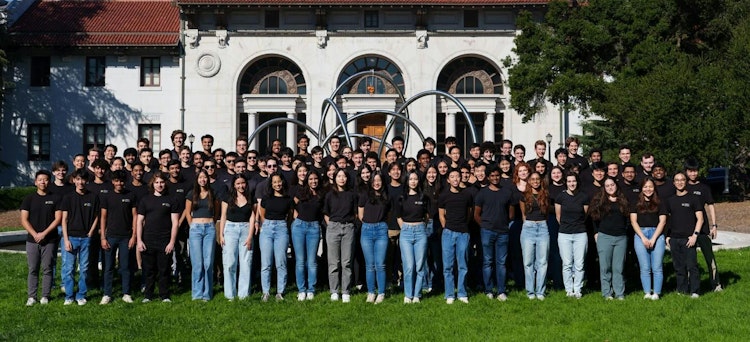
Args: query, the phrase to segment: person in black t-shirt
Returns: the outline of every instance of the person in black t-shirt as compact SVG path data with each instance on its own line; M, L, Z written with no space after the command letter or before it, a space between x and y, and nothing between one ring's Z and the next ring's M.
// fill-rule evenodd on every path
M222 247L222 257L224 280L224 296L231 301L238 297L241 301L249 295L251 278L250 273L252 263L253 245L255 230L252 214L255 202L247 190L247 180L243 174L235 174L231 182L233 186L227 197L222 199L221 219L219 229L219 241ZM237 271L239 265L239 275Z
M525 287L528 299L545 300L546 281L550 236L547 225L548 213L552 211L548 190L541 174L534 172L529 176L526 188L521 196L519 205L523 221L521 236L521 242L523 255Z
M705 259L711 285L711 289L716 292L723 291L719 278L719 274L715 256L713 252L712 242L711 240L716 238L718 225L717 225L714 201L710 187L698 179L698 165L696 161L689 161L686 164L686 174L688 181L686 188L689 192L697 196L701 199L703 211L703 218L704 220L700 235L698 236L697 243L700 248Z
M425 275L425 264L427 253L427 239L426 222L429 216L429 197L422 192L419 175L415 169L407 174L406 181L406 188L399 200L399 204L394 208L401 231L399 242L403 264L405 303L420 303L421 291Z
M295 193L293 197L295 202L294 219L291 229L292 233L292 240L295 252L296 273L295 277L298 289L297 300L313 300L317 278L317 266L316 255L320 239L320 222L322 218L322 195L320 187L321 176L314 170L310 170L306 175L301 186ZM309 167L301 163L297 170Z
M259 239L261 254L261 269L262 301L267 302L270 296L272 263L275 264L277 273L276 300L280 301L284 300L283 295L286 285L287 276L286 257L286 251L289 244L289 237L287 227L287 222L291 216L294 202L288 193L288 186L282 174L277 171L270 175L267 187L267 195L262 198L258 212L261 227Z
M634 248L638 259L640 271L640 278L645 295L644 299L658 300L661 293L664 276L662 263L665 250L664 230L666 223L666 207L656 192L656 187L652 179L648 178L642 182L637 201L631 203L630 222L635 234L640 239L634 239Z
M584 274L584 261L588 245L585 222L587 212L589 205L589 197L579 189L579 179L576 173L569 172L565 177L566 189L555 198L555 207L556 219L559 224L558 243L562 262L563 280L567 297L581 298L581 292Z
M468 192L460 189L461 174L459 170L451 170L448 175L449 188L445 190L439 195L438 204L439 217L441 224L444 228L442 238L443 271L445 282L445 296L447 304L452 304L456 297L456 285L458 289L458 300L468 304L468 294L466 290L466 276L468 272L468 254L469 240L468 223L471 216L471 209L473 200ZM454 262L458 267L458 273L457 286L454 281Z
M694 298L699 298L700 277L697 263L696 242L703 224L702 206L699 198L686 190L687 177L683 173L679 173L674 176L673 181L676 190L675 195L667 199L667 211L669 215L669 228L667 234L666 244L670 247L676 277L678 293L689 294Z
M171 302L169 288L172 254L174 250L177 237L179 219L181 211L180 207L173 197L167 193L167 175L157 171L151 179L149 185L151 193L139 201L138 205L136 222L137 238L137 245L142 255L143 271L146 278L143 303L147 303L153 299L154 286L158 275L159 289L159 295L163 302Z
M59 209L60 197L48 191L51 178L49 171L41 170L35 173L36 192L27 196L23 201L20 208L21 214L21 224L28 234L26 241L26 250L29 268L27 282L27 293L28 297L26 305L31 306L36 303L40 268L43 276L42 283L42 297L40 303L46 305L49 301L53 282L54 256L57 252L58 235L56 230L62 215Z
M350 302L349 288L352 276L352 263L354 231L354 222L356 217L358 198L356 193L347 188L349 173L344 169L337 169L334 174L334 183L330 192L326 195L323 208L324 218L327 224L326 239L328 259L329 283L332 301L338 301L340 290L342 302L346 303Z
M100 197L101 201L101 218L100 222L101 236L101 247L104 252L105 259L103 297L100 304L108 304L112 298L112 284L116 255L119 262L119 272L122 283L123 302L132 303L132 298L130 294L130 285L133 275L130 263L133 259L136 240L135 228L136 204L135 193L125 189L126 172L121 169L112 173L111 182L113 191Z
M73 172L71 176L75 185L75 192L68 194L62 201L62 211L63 237L65 241L65 254L63 269L64 284L66 292L65 306L72 304L74 299L81 305L86 305L87 283L87 274L92 260L89 256L89 249L91 237L98 226L99 212L99 199L97 195L86 190L86 183L89 177L86 169L80 169ZM78 292L74 294L74 275L76 258L78 261L79 277L78 286Z
M68 166L66 162L59 160L52 165L52 170L53 179L51 179L48 189L49 193L57 195L61 199L70 193L75 191L75 188L67 175L68 170ZM57 232L59 243L58 248L63 265L65 256L64 249L64 239L62 239L62 223L60 219L58 223ZM56 267L53 267L53 282L52 286L54 289L57 271ZM57 254L54 254L52 264L57 266ZM62 274L60 274L61 285L62 283Z
M602 297L609 300L613 299L624 300L625 284L623 273L627 243L627 219L629 215L628 203L624 195L617 186L617 182L612 178L606 178L603 183L602 189L592 200L589 211L594 225L595 232L594 237L596 243L599 259Z
M384 300L386 287L386 252L388 248L388 227L386 221L391 203L388 197L388 193L385 189L383 176L379 173L374 173L367 189L359 194L358 203L358 218L362 223L360 243L362 248L366 267L365 275L368 293L366 303L380 303Z

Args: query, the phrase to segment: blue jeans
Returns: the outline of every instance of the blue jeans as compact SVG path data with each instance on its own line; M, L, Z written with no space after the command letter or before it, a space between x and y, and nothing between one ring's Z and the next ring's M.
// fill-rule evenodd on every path
M421 290L425 275L425 264L427 252L427 244L426 223L402 223L399 241L403 266L404 292L406 298L421 297Z
M558 238L558 242L562 263L563 280L566 292L571 293L580 293L583 285L584 269L584 263L588 242L588 237L586 233L577 233L573 234L559 233Z
M66 300L75 300L85 299L87 292L87 284L86 284L89 261L89 237L69 237L68 239L73 247L71 251L64 250L65 255L63 267L62 271L63 275L63 279L66 295ZM74 275L76 259L78 260L79 273L78 292L74 294Z
M249 234L249 222L236 222L226 221L223 231L224 245L222 251L222 259L224 274L224 294L227 299L233 299L238 296L241 300L248 296L251 285L251 270L253 250L253 245L243 246ZM239 265L239 281L238 278L238 263Z
M447 227L443 230L442 237L443 272L445 281L445 298L455 298L456 285L458 289L458 297L468 297L465 285L465 279L468 272L468 255L469 233L463 233L452 231ZM453 270L454 268L454 263L456 263L458 268L458 281L457 286L454 280Z
M655 242L653 249L647 249L637 235L634 238L634 248L638 259L640 270L640 277L644 293L649 294L652 292L660 295L662 288L664 278L663 273L663 260L665 252L665 240L664 235L660 235ZM647 239L651 239L656 231L656 227L641 227L641 231ZM653 289L651 278L653 273Z
M385 260L389 242L388 231L388 226L384 221L377 223L362 223L360 243L364 255L366 266L366 280L368 293L376 293L376 287L378 294L384 294L386 287L386 281Z
M214 223L193 223L190 225L188 245L190 258L192 269L192 299L196 300L200 299L207 300L211 299L213 286L213 275L214 253L216 234L216 229Z
M523 255L525 275L525 286L527 295L531 295L544 296L546 288L546 280L550 238L546 221L525 221L522 228L521 237L521 242Z
M130 285L133 275L130 265L131 255L136 252L128 248L130 237L106 237L107 241L110 247L109 249L104 251L105 255L105 259L104 284L103 289L104 295L111 297L113 292L113 282L115 262L116 256L119 261L119 266L118 270L122 281L122 294L130 294Z
M262 292L266 294L270 293L271 279L270 281L272 265L275 262L277 273L277 293L283 294L286 284L287 278L286 257L286 253L289 242L286 220L264 220L261 230L259 238L261 253L261 280Z
M492 293L494 287L497 286L497 292L501 294L506 292L505 281L506 283L506 260L508 252L509 234L482 228L480 230L483 257L482 272L485 293ZM493 267L495 272L495 279L492 278Z
M429 289L440 286L442 282L440 278L442 271L442 252L440 232L439 222L429 219L426 225L426 230L428 249L425 270L425 277L423 287Z
M295 219L292 224L292 240L295 253L296 281L299 293L314 293L317 280L317 264L316 259L318 246L320 241L320 230L319 221L312 222Z

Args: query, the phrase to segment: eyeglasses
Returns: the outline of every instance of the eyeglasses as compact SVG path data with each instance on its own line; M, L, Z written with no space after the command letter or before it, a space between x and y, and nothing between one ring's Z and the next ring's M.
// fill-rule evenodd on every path
M214 165L204 165L204 167L202 168L207 169L214 169L217 167Z
M265 165L269 168L277 168L277 165L273 164L272 164Z
M228 164L229 163L233 163L236 161L231 159L227 159L223 161Z
M257 159L257 156L248 156L247 159Z

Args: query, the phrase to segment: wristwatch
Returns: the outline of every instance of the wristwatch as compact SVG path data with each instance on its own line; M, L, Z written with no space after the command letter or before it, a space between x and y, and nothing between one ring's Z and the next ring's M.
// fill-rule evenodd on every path
M701 233L699 231L694 231L693 235L697 236Z

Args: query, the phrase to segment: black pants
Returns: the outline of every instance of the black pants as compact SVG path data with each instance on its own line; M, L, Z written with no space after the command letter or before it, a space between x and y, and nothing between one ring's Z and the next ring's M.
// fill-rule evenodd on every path
M697 254L695 246L689 249L686 245L688 240L687 238L671 238L670 243L672 258L676 276L677 290L679 293L688 294L698 293L700 282L697 261Z
M147 249L141 253L142 262L142 266L145 276L145 286L144 297L148 299L153 299L155 283L158 275L159 294L161 299L166 299L170 297L169 289L172 258L172 253L165 253L165 248L168 243L151 243L145 242Z
M721 284L720 283L716 261L713 251L711 238L705 234L700 234L697 239L697 244L700 248L705 259L711 285L711 289L714 289Z

